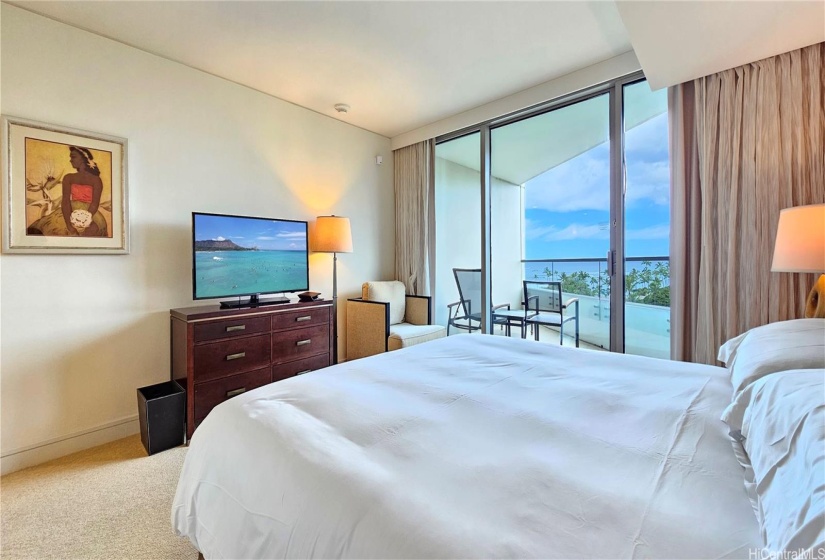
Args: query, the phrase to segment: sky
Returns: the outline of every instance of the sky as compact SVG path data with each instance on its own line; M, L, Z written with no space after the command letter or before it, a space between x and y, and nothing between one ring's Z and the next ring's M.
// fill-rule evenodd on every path
M195 214L195 239L199 241L204 240L230 240L242 247L256 247L262 250L307 250L306 222L294 222L260 218L249 218Z
M603 259L609 247L609 143L605 142L525 183L525 259L590 257ZM625 132L627 186L625 219L626 223L626 253L628 257L651 256L667 256L669 252L669 201L668 124L667 113L663 113Z

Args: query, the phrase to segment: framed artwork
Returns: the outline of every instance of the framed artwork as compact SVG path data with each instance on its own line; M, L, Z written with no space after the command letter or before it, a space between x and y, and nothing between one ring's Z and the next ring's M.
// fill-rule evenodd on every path
M2 237L3 253L78 253L123 254L129 251L127 177L127 143L126 139L3 116L2 121L3 194L4 218Z

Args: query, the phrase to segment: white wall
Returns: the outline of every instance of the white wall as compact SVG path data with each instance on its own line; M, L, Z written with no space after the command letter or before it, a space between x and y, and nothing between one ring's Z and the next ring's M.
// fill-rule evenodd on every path
M394 263L394 205L390 140L235 84L2 3L0 111L4 114L128 138L131 249L130 255L3 255L0 270L1 329L0 354L0 450L3 472L136 431L136 388L169 379L169 308L196 305L191 299L190 212L201 211L312 220L318 215L333 213L351 217L355 252L338 256L339 298L357 295L362 280L392 278ZM310 288L331 296L331 254L310 255ZM344 305L339 311L339 347L345 356ZM385 164L377 167L374 156L382 154Z

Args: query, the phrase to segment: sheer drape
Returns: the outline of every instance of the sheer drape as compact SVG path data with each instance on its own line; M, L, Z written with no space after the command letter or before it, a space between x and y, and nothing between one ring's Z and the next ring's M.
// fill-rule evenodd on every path
M769 272L780 209L825 201L825 42L722 72L672 88L669 93L672 166L671 305L672 358L714 364L718 347L728 339L754 327L776 321L800 317L814 275Z
M396 258L395 263L396 279L404 283L408 294L413 295L430 295L430 246L432 217L431 213L432 187L434 183L434 140L429 140L399 149L394 151L394 178L396 221Z

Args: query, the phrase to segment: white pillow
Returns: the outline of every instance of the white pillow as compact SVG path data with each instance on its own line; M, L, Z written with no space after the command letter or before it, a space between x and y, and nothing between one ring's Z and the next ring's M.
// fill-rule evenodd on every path
M389 303L390 324L393 325L403 322L405 317L406 293L404 284L398 281L377 281L375 282L366 282L362 284L362 297L364 300Z
M742 401L744 413L738 418L728 418L733 429L739 426L744 437L743 445L752 465L758 505L758 515L766 548L772 552L785 551L795 553L809 550L813 554L799 558L823 558L825 554L825 426L825 369L786 371L767 376L749 385L737 398Z
M773 323L752 329L746 333L730 340L720 348L718 359L725 363L730 372L734 396L743 390L748 385L769 374L792 369L825 368L825 319L799 319Z
M756 491L756 485L753 468L743 444L743 440L735 436L732 430L731 437L731 441L735 455L739 463L744 468L744 484L747 495L751 503L752 508L757 519L760 518L757 492Z
M725 422L730 429L729 433L735 456L744 470L744 484L756 516L760 519L756 482L753 465L745 445L745 437L742 431L745 416L752 401L754 391L761 390L769 376L767 376L749 385L742 391L734 395L733 400L722 413L721 420ZM793 371L809 371L807 370L790 370Z

